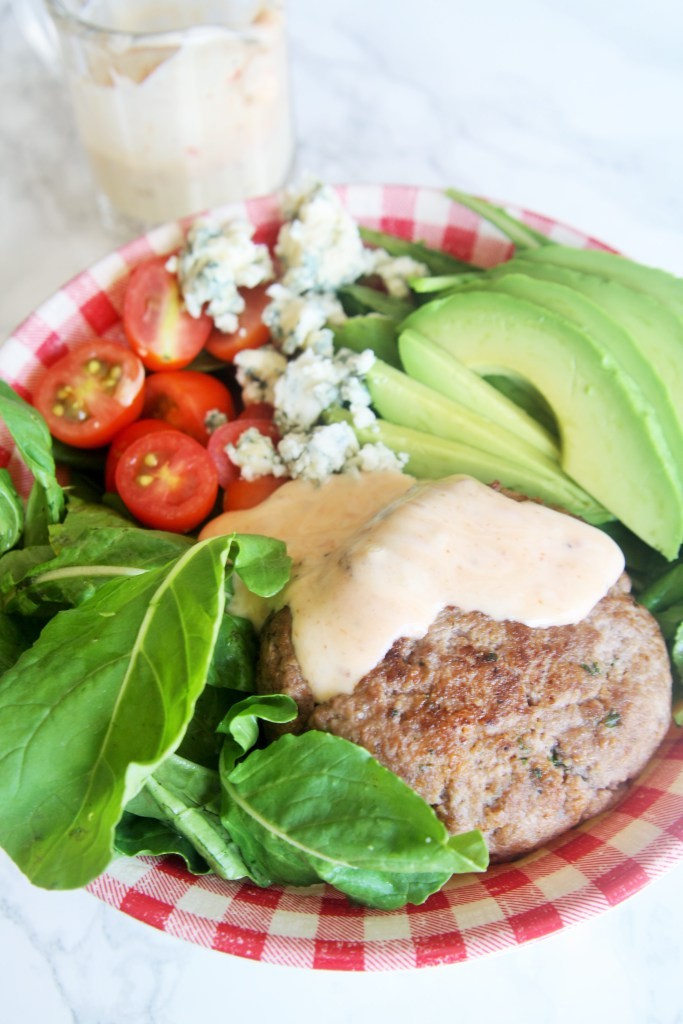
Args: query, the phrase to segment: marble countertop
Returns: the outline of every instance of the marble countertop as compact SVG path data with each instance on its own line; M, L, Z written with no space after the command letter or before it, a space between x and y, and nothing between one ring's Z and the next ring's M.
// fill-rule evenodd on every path
M683 274L683 138L679 115L683 105L683 9L672 0L626 0L617 8L587 0L519 0L513 5L494 0L478 7L426 0L416 7L383 0L289 0L291 50L298 143L297 169L336 183L394 181L461 188L504 199L574 225L639 259ZM479 961L397 974L348 975L273 967L190 946L124 916L83 893L48 893L32 888L4 857L0 862L0 986L3 1019L16 1024L40 1020L84 1024L173 1024L237 1016L250 1021L308 1022L411 1022L420 1014L503 1019L510 1024L619 1021L623 1024L681 1024L683 864L599 918L526 946ZM67 279L113 247L98 223L88 176L63 88L39 63L20 34L8 0L0 0L0 283L0 336L4 337L38 304Z

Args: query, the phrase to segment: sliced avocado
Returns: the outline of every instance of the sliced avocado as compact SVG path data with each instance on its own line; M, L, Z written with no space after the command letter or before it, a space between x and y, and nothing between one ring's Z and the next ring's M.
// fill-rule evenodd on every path
M552 245L541 249L525 250L524 256L531 261L549 262L569 269L591 274L626 285L634 290L649 295L668 308L679 318L683 318L683 280L665 271L637 263L621 255L596 249L581 249L557 245Z
M532 445L554 461L559 461L559 448L549 433L517 405L472 371L453 355L416 331L408 329L401 333L398 344L401 361L406 372L409 376L475 413L490 420Z
M462 443L434 436L424 432L378 420L374 425L355 431L361 444L381 442L397 453L406 453L410 458L404 470L418 478L436 479L459 474L469 475L487 484L496 483L532 498L537 498L550 505L556 505L594 525L604 524L614 517L576 486L559 497L557 490L528 468L515 465L503 457L491 452L485 452ZM343 412L337 416L333 414L328 418L345 418Z
M563 317L578 327L607 350L641 390L645 399L652 407L653 415L659 419L665 439L678 472L679 484L683 493L683 420L679 421L677 411L672 405L664 383L658 376L645 352L624 329L591 300L566 284L540 280L519 273L507 273L481 285L535 303Z
M509 466L509 472L522 470L541 486L554 503L565 507L596 504L581 487L564 472L557 462L495 423L445 398L437 392L376 359L365 378L375 408L382 419L395 425L409 428L466 446L469 450L495 456L497 466L502 459Z
M478 373L509 373L527 378L545 397L556 415L561 436L562 466L574 480L646 542L673 559L683 539L683 495L678 484L677 473L658 422L641 393L608 352L604 351L584 332L562 318L522 299L494 292L469 291L427 304L408 318L404 327L416 329L442 345Z
M664 418L676 417L679 433L683 432L683 404L680 399L683 394L683 327L672 313L653 299L618 282L575 271L550 263L534 262L524 259L515 259L492 269L489 274L496 276L519 272L539 280L550 281L569 287L597 305L629 336L649 366L646 377L641 383L647 383L651 401L657 401L653 387L661 394L662 389L666 394L668 410Z

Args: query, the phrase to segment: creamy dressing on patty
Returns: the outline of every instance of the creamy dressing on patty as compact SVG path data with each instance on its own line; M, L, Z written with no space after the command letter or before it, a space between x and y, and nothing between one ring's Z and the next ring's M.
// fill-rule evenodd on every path
M621 550L606 534L572 517L530 501L518 502L471 478L462 476L417 483L405 474L381 473L356 476L338 475L319 488L299 480L286 484L256 510L224 514L203 530L202 538L232 531L268 534L284 540L294 561L292 579L276 600L276 607L290 606L294 649L303 675L318 703L352 691L358 681L383 659L397 638L420 639L441 610L448 606L483 613L496 620L513 620L534 628L566 625L582 621L616 581L625 567ZM262 624L268 609L240 606L239 596L234 610Z

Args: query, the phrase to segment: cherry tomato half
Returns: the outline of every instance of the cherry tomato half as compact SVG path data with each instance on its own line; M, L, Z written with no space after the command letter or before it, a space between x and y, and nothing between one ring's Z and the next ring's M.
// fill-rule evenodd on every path
M151 374L146 380L143 413L144 417L163 420L176 429L188 434L203 445L207 444L210 434L206 424L207 415L212 412L223 414L230 420L234 418L234 404L228 389L214 377L199 371L182 370Z
M237 332L226 334L215 328L206 343L206 350L216 358L228 362L232 362L236 354L245 349L254 349L262 346L270 340L269 328L262 321L262 312L271 300L266 293L267 285L257 287L241 292L246 304L245 309L239 316L239 326Z
M117 343L97 337L77 346L50 367L43 378L34 395L34 405L44 417L53 436L66 443L81 448L95 448L109 443L116 433L140 415L143 401L144 365L133 352Z
M250 428L255 428L262 434L271 438L276 444L280 439L280 434L275 424L270 420L244 419L239 418L217 428L212 434L208 443L207 450L216 465L220 487L226 487L229 482L236 479L240 476L240 468L232 462L226 450L228 445L236 445L242 434Z
M149 370L167 370L178 369L188 365L204 346L213 328L212 319L206 313L195 319L184 309L177 279L166 268L167 257L157 257L140 264L132 271L126 288L123 307L123 326L131 346Z
M272 420L274 416L274 407L270 404L266 402L256 402L245 406L236 419L245 419Z
M105 466L105 488L107 492L112 493L116 492L115 474L118 463L124 452L132 442L149 433L173 429L169 424L161 420L147 419L141 419L135 421L116 434L111 443L108 451Z
M248 509L260 504L282 485L287 482L287 478L278 478L269 475L257 478L251 481L240 479L230 481L224 491L223 511L234 511Z
M119 461L115 475L116 489L127 508L140 522L149 527L182 533L189 531L199 525L213 510L218 491L218 481L215 467L205 448L192 438L175 430L167 430L144 435L127 447Z

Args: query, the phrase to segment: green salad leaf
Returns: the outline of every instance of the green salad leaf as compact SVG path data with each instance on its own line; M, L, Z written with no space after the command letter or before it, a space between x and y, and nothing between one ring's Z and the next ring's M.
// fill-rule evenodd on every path
M50 521L56 523L61 519L64 505L63 491L56 479L51 435L44 419L35 409L26 402L4 381L0 379L0 416L12 436L20 456L34 477L37 485L43 490Z
M117 854L130 857L137 856L150 856L161 857L175 854L183 859L187 870L196 875L209 874L212 869L204 858L199 854L190 840L186 839L177 832L166 822L152 818L140 817L126 811L115 828L114 849Z
M235 840L252 877L260 885L280 884L307 885L324 880L352 898L379 909L394 909L408 902L420 904L455 872L484 870L489 860L483 838L478 831L451 839L429 805L394 774L379 764L366 750L334 735L313 731L297 736L285 735L264 749L255 750L233 768L231 750L220 767L223 793L222 822Z
M0 555L14 547L21 538L24 526L24 509L23 504L15 488L10 475L7 469L3 468L0 471Z
M165 567L109 582L78 607L60 612L45 626L38 639L0 679L0 790L4 798L0 841L26 875L37 884L49 888L80 887L105 869L111 855L114 829L127 803L182 739L206 679L225 604L225 574L228 564L248 577L261 594L276 589L289 570L283 543L262 538L229 536L197 543Z

